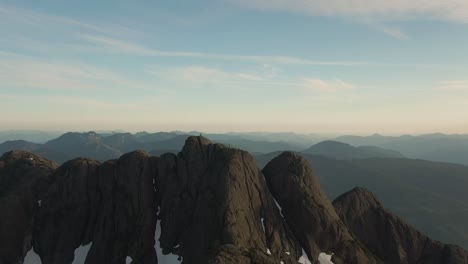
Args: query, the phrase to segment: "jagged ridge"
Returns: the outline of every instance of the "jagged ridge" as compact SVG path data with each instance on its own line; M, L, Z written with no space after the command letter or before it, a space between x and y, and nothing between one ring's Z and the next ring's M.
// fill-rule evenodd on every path
M72 263L76 247L93 242L85 263L108 263L124 264L128 255L136 263L157 263L154 234L157 221L161 221L160 243L164 254L179 254L185 263L296 263L304 249L309 257L316 261L320 252L335 253L332 259L335 263L394 263L397 254L393 251L383 252L369 244L360 231L353 224L374 226L381 224L382 218L367 220L365 216L372 206L355 206L353 202L348 205L349 196L343 196L332 204L323 192L308 163L298 155L288 152L271 161L263 171L266 181L248 152L212 143L204 137L189 137L179 155L165 154L160 157L151 157L147 153L139 151L128 153L118 159L102 163L93 160L78 158L59 166L26 152L9 152L0 159L0 205L6 204L11 194L27 198L31 214L20 214L22 207L10 207L15 214L7 215L7 223L18 222L24 223L22 234L13 229L8 233L0 232L0 243L9 243L7 235L15 234L14 250L3 251L0 244L0 263L19 263L30 248L32 238L35 252L39 254L44 264ZM430 262L435 263L465 263L467 252L460 248L440 244L442 248L442 257L454 259L449 262ZM27 182L28 190L34 185L34 197L29 197L21 186L7 179L17 178ZM358 201L381 205L375 197L367 195ZM364 209L353 216L347 208ZM9 226L0 220L0 231ZM275 199L282 208L282 214L275 203ZM416 257L414 263L420 263L421 257ZM41 186L34 179L43 179ZM402 228L404 234L406 226L397 224ZM413 238L402 236L409 241Z

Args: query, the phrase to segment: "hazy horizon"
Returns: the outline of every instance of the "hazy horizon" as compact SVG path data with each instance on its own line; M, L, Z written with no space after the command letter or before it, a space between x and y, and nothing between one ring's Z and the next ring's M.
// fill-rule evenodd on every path
M106 2L84 1L77 2L14 0L0 0L0 103L7 113L2 116L0 129L83 130L98 129L150 130L257 131L293 131L301 133L346 134L385 134L466 133L468 129L468 33L468 5L465 0L412 2L400 1L281 0L277 1L251 0L206 0L191 2L177 0L166 3L118 1Z
M31 133L37 132L62 134L71 132L72 133L86 133L90 132L103 133L129 133L133 134L141 132L154 133L162 132L173 133L177 132L186 134L195 132L205 134L255 134L292 134L304 136L330 137L349 136L360 136L364 137L375 136L402 137L400 136L420 136L435 135L439 134L449 136L461 136L468 135L468 133L445 133L436 131L425 133L397 133L393 134L389 133L380 133L376 132L362 133L322 133L306 132L284 131L260 131L248 130L242 131L226 130L214 131L191 129L193 130L182 130L178 129L168 130L147 129L139 130L110 129L95 129L73 130L52 130L30 129L6 129L4 130L0 129L0 133L12 133L16 132Z

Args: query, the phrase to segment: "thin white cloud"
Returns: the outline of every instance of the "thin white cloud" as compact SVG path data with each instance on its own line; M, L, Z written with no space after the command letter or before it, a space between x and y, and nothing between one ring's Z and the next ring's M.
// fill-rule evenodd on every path
M320 61L289 56L261 56L237 54L223 54L183 51L160 50L156 48L130 40L142 33L137 30L120 25L96 23L77 19L8 6L0 5L0 25L16 25L25 30L9 30L8 26L0 29L8 31L8 37L0 41L16 46L20 45L26 49L44 52L61 50L70 53L86 53L93 52L123 54L133 56L140 56L186 58L206 60L242 61L258 63L325 66L352 66L367 65L367 62L357 61ZM21 43L28 43L27 46Z
M158 76L160 78L164 78L174 82L179 82L181 81L188 84L206 84L210 83L223 84L227 84L241 82L258 82L264 80L264 77L251 73L235 72L227 71L220 69L196 65L194 66L169 68L153 67L146 70L147 73Z
M370 28L385 34L394 38L402 40L408 38L408 35L401 29L395 26L384 23L383 22L369 19L357 19L357 22Z
M33 88L57 90L73 90L116 89L120 88L129 89L152 89L153 87L113 71L95 66L77 63L60 61L45 60L33 57L4 52L0 52L0 81L3 87L22 88Z
M311 93L320 94L328 94L353 90L358 88L357 86L339 79L333 80L327 80L316 78L289 77L278 75L272 75L266 74L253 70L249 73L228 71L221 69L195 65L195 66L167 68L159 66L153 66L145 71L149 74L157 76L159 80L167 81L180 87L190 88L191 87L202 87L209 88L213 86L220 89L246 87L251 90L261 90L273 92L282 91L289 91L293 94Z
M335 66L351 66L368 65L368 62L350 61L318 61L288 56L264 56L242 55L233 55L223 54L175 51L166 51L155 49L135 43L110 37L93 35L80 35L81 38L89 43L94 43L103 52L123 53L131 55L143 56L166 57L199 58L198 59L224 60L231 61L247 61L261 63L293 64L304 65Z
M302 85L301 85L304 90L309 92L330 93L335 93L333 92L352 90L357 88L355 85L345 82L341 80L330 80L314 79L306 78L305 80L304 78Z
M468 80L454 80L450 81L446 81L441 83L438 87L438 89L446 91L468 91Z
M9 6L7 6L0 4L0 21L6 25L13 23L16 25L24 25L36 28L41 28L47 30L60 28L65 29L75 28L92 32L110 35L130 35L141 34L139 31L123 26L115 24L102 24L86 22L81 20L63 16L49 14L26 9Z
M468 22L468 1L464 0L391 0L295 0L228 0L245 7L292 12L315 16L333 16L352 17L356 18L363 17L371 17L379 19L402 20L423 18L424 19L433 19L460 22Z
M424 19L422 20L435 20L462 23L468 23L468 1L464 0L226 0L242 7L265 10L281 11L311 16L332 17L340 17L351 20L398 39L405 39L409 37L399 28L390 22Z

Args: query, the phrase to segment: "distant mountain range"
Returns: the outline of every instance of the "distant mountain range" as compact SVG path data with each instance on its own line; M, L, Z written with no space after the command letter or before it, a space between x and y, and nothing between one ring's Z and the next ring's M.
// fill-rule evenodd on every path
M332 158L343 160L359 159L376 158L405 158L402 154L396 151L381 148L373 146L363 146L355 147L348 144L335 141L324 141L310 147L302 152L306 154L319 155Z
M56 162L60 163L76 157L83 157L95 159L101 161L118 158L124 153L136 150L146 150L153 154L170 152L175 153L179 151L183 146L186 139L192 135L175 132L164 132L152 133L142 132L134 134L128 133L121 133L101 134L94 132L79 133L75 132L69 132L43 143L34 143L23 140L6 141L0 145L0 154L12 150L23 150L33 152ZM282 150L300 150L301 146L279 141L278 142L249 140L237 135L223 134L207 134L215 142L222 143L233 147L245 149L253 153L265 153Z
M102 138L112 137L101 142L121 154L107 155L103 154L104 159L115 158L129 150L142 149L159 153L169 150L173 152L181 149L184 139L188 136L197 136L201 134L216 142L222 143L247 150L253 153L266 153L285 150L299 151L307 149L314 145L324 141L332 141L350 144L346 150L346 146L338 147L338 151L332 151L331 144L327 143L324 150L311 149L305 153L313 153L341 159L359 159L365 157L404 157L461 164L468 165L468 135L429 134L416 136L406 135L395 137L376 134L369 136L351 136L329 137L312 134L260 132L234 132L221 134L203 133L197 131L183 132L179 131L150 133L146 132L140 132L132 134L121 131L99 131L95 133ZM40 131L0 131L0 142L21 140L38 144L34 149L40 149L41 154L58 161L55 157L58 153L48 153L56 150L46 148L43 144L60 136L63 133ZM94 153L102 151L99 149L89 153L90 157L101 159L99 155ZM8 150L6 145L0 145L0 152ZM9 143L9 147L17 143L20 147L24 142ZM126 142L117 142L118 137ZM29 150L23 144L24 150ZM59 155L67 155L66 152ZM85 133L73 133L77 134L87 134ZM355 147L360 149L348 148ZM68 159L64 158L61 162Z
M461 165L420 160L396 158L381 158L346 160L338 160L321 156L300 153L311 165L318 177L325 191L330 198L334 199L344 192L357 186L367 188L376 194L388 208L425 233L434 238L441 241L458 244L468 248L468 167ZM255 156L259 167L263 167L272 159L281 153L279 152Z
M333 140L357 146L367 145L380 147L397 151L410 158L424 159L426 160L448 162L468 165L468 135L448 135L437 133L439 134L431 134L416 136L406 135L398 137L381 136L377 134L365 137L357 136L342 136Z

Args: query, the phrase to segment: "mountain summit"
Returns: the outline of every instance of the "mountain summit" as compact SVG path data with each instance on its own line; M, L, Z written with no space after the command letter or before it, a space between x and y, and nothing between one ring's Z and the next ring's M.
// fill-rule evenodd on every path
M60 166L27 152L9 152L0 158L0 202L2 213L0 224L0 263L22 263L25 255L36 253L44 264L72 263L79 256L83 256L87 264L102 263L118 264L131 263L155 263L168 256L174 256L180 262L189 264L218 263L248 264L307 263L329 263L328 258L335 264L354 263L399 263L404 260L413 263L467 264L468 253L461 248L432 241L387 211L370 192L355 190L339 198L332 204L323 191L309 164L299 155L289 152L283 153L269 163L261 172L248 152L213 143L204 137L188 137L180 153L154 157L143 151L136 151L122 155L119 159L102 163L89 159L80 158L69 161Z
M355 147L349 144L344 143L336 141L325 141L318 143L303 151L303 153L317 155L343 160L359 159L376 158L405 158L402 154L396 151L381 148L373 146L363 146Z

